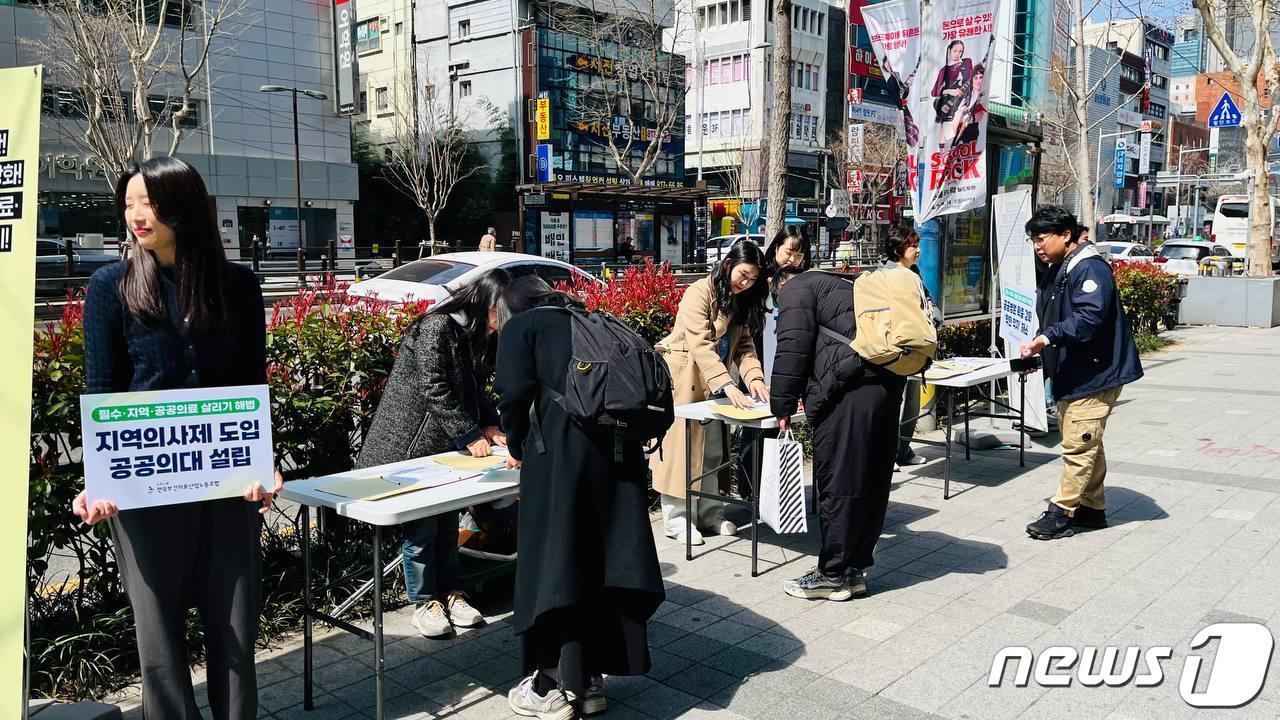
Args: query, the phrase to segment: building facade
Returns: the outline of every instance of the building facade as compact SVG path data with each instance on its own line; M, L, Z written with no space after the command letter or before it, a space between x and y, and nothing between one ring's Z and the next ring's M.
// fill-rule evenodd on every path
M216 211L225 248L231 257L247 256L254 236L264 243L270 238L273 251L292 253L299 245L299 226L295 203L293 103L288 93L263 94L258 88L271 84L300 87L326 93L329 101L300 97L298 105L298 146L301 159L303 243L309 254L319 255L331 240L348 251L353 247L353 205L358 196L357 172L351 161L350 121L339 112L338 103L334 4L327 1L258 0L230 20L226 34L215 38L210 50L209 68L195 102L195 112L176 154L199 169L216 201ZM99 235L110 245L119 236L109 184L97 157L80 149L72 139L84 127L75 78L61 78L46 74L42 122L39 234L49 237L87 236L91 246ZM0 67L40 63L39 45L50 43L53 32L43 11L26 2L0 0ZM170 138L161 131L156 147L166 151ZM162 106L168 99L159 93L153 103Z

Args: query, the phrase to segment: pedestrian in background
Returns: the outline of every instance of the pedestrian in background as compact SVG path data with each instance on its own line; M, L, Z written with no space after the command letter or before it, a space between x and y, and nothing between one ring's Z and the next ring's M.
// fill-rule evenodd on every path
M1057 402L1063 449L1063 471L1058 490L1039 519L1026 527L1029 536L1044 540L1069 537L1078 529L1106 528L1104 484L1107 469L1103 441L1106 424L1124 386L1144 376L1130 324L1122 309L1111 268L1092 243L1085 241L1085 230L1070 213L1056 206L1043 206L1026 222L1026 232L1037 256L1049 265L1038 287L1036 299L1040 328L1034 339L1020 348L1023 359L1040 355Z
M488 227L485 235L480 240L478 249L482 252L492 252L496 251L496 240L495 229L492 227Z
M760 357L766 382L771 376L776 349L777 297L782 287L795 275L809 268L811 261L810 249L798 227L789 226L778 232L766 248L764 254L765 261L764 276L768 282L768 292L765 299L766 309L761 331L753 335L753 341ZM754 453L758 440L778 436L777 429L765 430L743 427L740 432L738 447L739 461L738 466L739 488L744 498L752 497L754 490L751 480L759 460Z
M922 456L917 455L911 447L911 441L917 425L921 398L921 384L917 382L907 382L904 391L898 447L895 462L898 467L922 465L929 461ZM881 268L892 269L900 266L906 267L919 274L920 238L914 230L895 225L888 231L885 248L886 259ZM943 319L941 311L933 301L926 286L922 283L929 317L933 320L935 328L941 328Z
M453 451L465 452L476 458L492 456L491 445L506 446L506 437L500 430L498 415L486 396L485 386L494 364L494 335L509 315L501 298L512 278L505 270L491 269L408 326L371 425L355 465L360 469ZM416 605L411 622L422 636L434 638L452 635L454 627L471 628L484 623L483 615L472 606L459 584L458 549L458 515L457 511L404 523L403 566L408 601Z
M130 259L99 269L91 278L85 304L84 336L86 393L113 393L265 384L266 380L265 312L258 280L250 269L226 260L209 193L197 170L180 159L163 157L144 161L121 176L116 188L116 219L129 231ZM151 720L201 720L191 680L187 635L188 609L199 609L206 653L206 692L213 720L256 720L258 708L254 652L261 604L261 521L284 482L276 472L271 492L254 482L243 497L121 510L108 498L88 504L84 490L74 499L72 511L89 525L108 518L117 561L134 616L142 680L143 712Z
M769 392L752 337L763 327L767 281L763 276L764 254L755 243L745 239L733 245L709 275L688 286L680 303L672 332L656 344L655 350L665 359L672 379L675 406L706 401L717 395L726 397L736 406L746 409L753 407L753 399L767 403ZM650 456L654 489L660 493L665 535L684 543L686 526L686 422L677 422L665 435L661 451ZM723 464L723 423L695 424L690 438L691 476L696 478L706 468ZM723 535L736 535L736 525L725 517L723 501L694 498L690 537L694 546L704 542L699 526ZM701 492L718 493L721 479L714 475L701 479ZM731 375L730 366L737 367L738 381Z
M507 695L513 712L546 720L570 720L576 709L589 716L607 709L603 675L642 675L651 668L646 624L666 596L649 520L647 478L643 446L638 440L624 444L621 463L616 456L613 428L587 428L574 423L556 398L566 394L566 371L572 359L573 335L570 312L545 308L581 308L579 301L553 289L534 274L516 279L506 293L505 304L515 316L501 329L495 386L510 456L507 466L520 469L520 509L513 628L521 643L523 680Z

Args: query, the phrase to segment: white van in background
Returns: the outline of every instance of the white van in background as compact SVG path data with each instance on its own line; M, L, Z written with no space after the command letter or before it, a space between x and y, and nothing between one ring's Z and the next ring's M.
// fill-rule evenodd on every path
M1234 257L1247 258L1248 252L1249 222L1249 195L1224 195L1219 197L1212 221L1211 242L1227 247ZM1280 212L1280 198L1272 197L1269 208L1262 211L1270 213L1271 239L1270 255L1273 269L1280 269L1280 225L1277 217Z

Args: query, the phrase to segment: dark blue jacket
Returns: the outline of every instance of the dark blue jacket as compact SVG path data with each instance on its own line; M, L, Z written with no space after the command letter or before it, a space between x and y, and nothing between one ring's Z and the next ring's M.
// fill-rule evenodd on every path
M1051 379L1054 399L1061 401L1074 400L1137 381L1143 374L1129 321L1122 310L1112 270L1091 243L1083 243L1059 265L1050 267L1043 277L1037 291L1037 309L1041 324L1040 332L1051 342L1042 353L1046 375Z
M204 332L189 332L180 320L179 298L172 270L161 269L160 287L169 322L149 325L138 322L126 309L119 289L126 263L121 261L102 268L91 276L84 309L86 384L88 393L160 390L262 384L266 379L265 312L257 275L245 267L227 261L223 267L223 293L228 319L223 327Z

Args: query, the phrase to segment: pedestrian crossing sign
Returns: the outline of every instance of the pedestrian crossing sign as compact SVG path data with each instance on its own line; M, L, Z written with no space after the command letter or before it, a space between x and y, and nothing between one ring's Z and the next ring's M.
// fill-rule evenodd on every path
M1209 128L1238 126L1241 124L1242 114L1228 93L1224 93L1221 98L1209 116L1208 123Z

